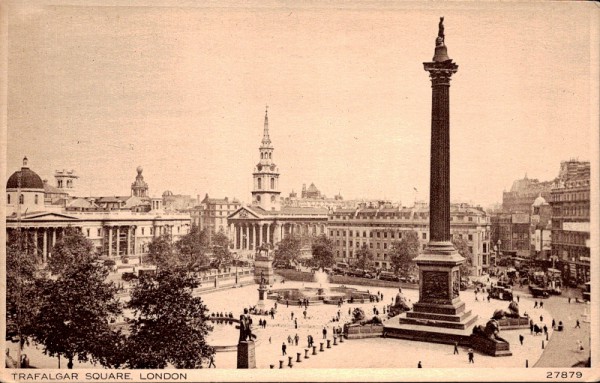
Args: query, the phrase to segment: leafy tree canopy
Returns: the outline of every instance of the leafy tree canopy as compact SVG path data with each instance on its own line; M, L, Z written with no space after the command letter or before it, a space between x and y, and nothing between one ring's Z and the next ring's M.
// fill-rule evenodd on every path
M218 232L213 236L212 241L213 252L214 260L214 266L219 269L221 266L230 264L232 260L230 249L229 250L230 245L228 237L222 232Z
M33 250L34 246L33 242L24 235L9 237L9 241L6 245L6 299L7 333L18 335L21 341L21 347L26 343L31 335L35 317L39 308L40 301L36 277L36 262Z
M289 235L282 239L279 243L277 248L274 253L274 257L275 261L280 262L284 262L289 263L298 259L300 255L301 249L301 242L300 238L294 235Z
M322 268L331 267L335 264L334 252L334 248L333 241L324 235L321 235L315 239L312 245L312 263L315 267Z
M209 246L208 243L208 238L206 230L199 231L198 226L193 225L189 233L181 237L175 244L175 248L177 255L177 262L190 268L204 265L208 263L208 258L207 254ZM155 252L163 251L170 252L168 245L161 241L160 246L157 241ZM161 257L157 255L154 259L160 259Z
M68 365L71 369L73 360L76 356L80 361L91 360L109 366L114 352L113 341L119 337L119 333L112 330L108 323L115 320L121 312L120 304L115 296L117 289L112 282L107 283L106 278L108 274L107 268L90 260L69 267L55 279L48 279L43 282L41 288L42 301L40 309L35 321L34 339L43 346L45 353L51 356L63 356L69 361ZM78 241L68 242L79 246Z
M406 274L414 267L413 260L421 251L421 246L418 237L418 233L414 231L403 232L401 240L392 242L390 257L392 267L395 273L401 273Z
M473 255L469 249L468 243L462 238L453 238L452 242L459 253L466 260L460 266L460 272L461 276L466 277L472 275L472 259Z
M373 254L367 246L368 245L364 244L363 245L355 254L357 259L356 266L358 268L363 270L370 268L373 264L373 260L374 256Z
M97 258L97 255L93 253L93 243L85 237L79 228L69 227L65 228L63 234L58 240L52 249L51 254L48 260L48 267L51 272L56 275L67 271L71 268Z
M157 268L168 268L177 262L174 256L173 246L171 236L168 234L164 234L153 238L151 242L148 245L148 254L146 258L145 258L148 262L157 266Z
M169 363L178 368L189 369L202 367L202 363L214 353L214 349L206 343L206 337L212 329L207 320L207 309L200 297L193 297L192 292L199 283L183 267L175 267L170 270L162 269L155 275L144 275L136 283L126 308L133 310L134 316L130 323L130 335L125 343L127 360L125 364L128 368L139 369L154 369L165 368Z

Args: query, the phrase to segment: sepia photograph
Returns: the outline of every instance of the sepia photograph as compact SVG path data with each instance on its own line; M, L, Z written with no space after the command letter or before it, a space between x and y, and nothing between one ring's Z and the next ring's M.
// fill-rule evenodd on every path
M2 96L1 168L6 184L2 206L1 325L5 362L0 375L2 382L393 381L600 381L598 345L599 165L600 6L593 2L334 0L323 1L9 0L0 3Z

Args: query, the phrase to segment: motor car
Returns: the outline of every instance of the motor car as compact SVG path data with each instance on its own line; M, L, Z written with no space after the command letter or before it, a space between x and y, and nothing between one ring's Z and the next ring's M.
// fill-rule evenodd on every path
M392 273L388 272L381 272L378 279L388 281L392 281L396 282L400 280L398 276Z
M513 294L512 290L508 287L500 286L493 286L490 291L490 297L495 299L511 301L513 300Z
M124 281L128 282L138 278L136 274L133 272L123 272L122 276L121 277Z
M367 278L371 279L374 278L374 274L368 273L370 272L365 272L362 276L363 278Z

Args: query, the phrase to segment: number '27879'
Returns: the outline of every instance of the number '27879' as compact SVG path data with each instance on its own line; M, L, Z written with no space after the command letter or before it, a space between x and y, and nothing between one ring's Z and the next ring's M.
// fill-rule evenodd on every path
M551 379L556 379L577 378L581 378L583 377L583 373L579 371L578 372L572 371L548 371L546 377L546 378Z

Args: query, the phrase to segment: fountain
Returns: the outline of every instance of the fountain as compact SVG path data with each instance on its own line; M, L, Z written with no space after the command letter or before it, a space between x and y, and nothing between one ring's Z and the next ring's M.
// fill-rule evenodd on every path
M370 298L370 294L365 291L360 291L354 288L348 288L344 286L330 286L328 279L328 275L321 269L315 272L314 279L317 284L318 282L318 287L289 288L272 290L268 298L275 299L281 303L296 303L308 300L309 304L338 304L340 300L345 301L349 301L359 303L369 302Z

